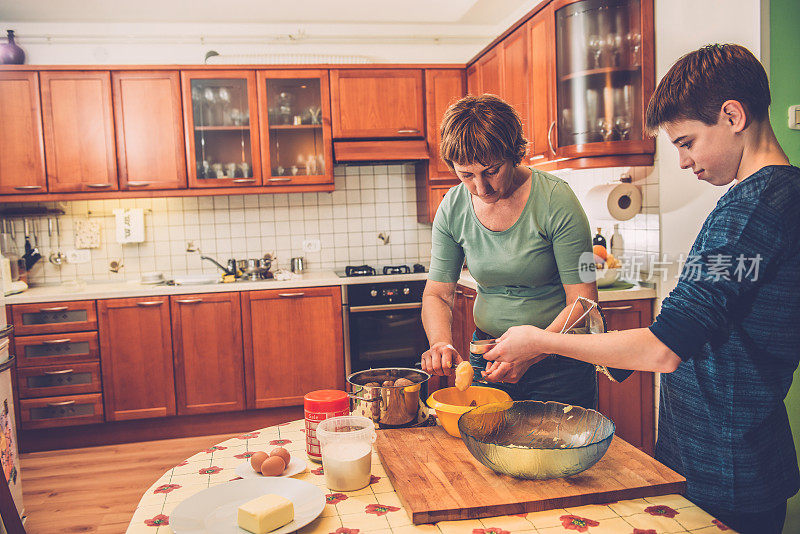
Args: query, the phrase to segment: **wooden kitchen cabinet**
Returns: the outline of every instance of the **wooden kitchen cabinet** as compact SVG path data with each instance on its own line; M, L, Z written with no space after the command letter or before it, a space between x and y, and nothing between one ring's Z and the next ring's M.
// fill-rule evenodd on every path
M263 408L281 406L298 406L303 404L303 396L308 392L321 389L345 389L343 347L341 290L339 286L244 292L241 294L247 400L247 408Z
M119 71L112 73L112 82L117 154L119 169L119 187L123 190L176 189L186 187L186 164L179 75L178 71Z
M479 72L479 84L478 88L479 94L493 94L499 96L503 93L503 84L502 62L500 49L497 47L491 50L478 60L477 64L477 68Z
M654 373L637 371L620 383L613 383L604 374L598 374L598 410L615 422L617 435L646 453L652 455L654 451L655 433L655 422ZM653 301L648 299L600 303L606 322L608 331L648 327L652 322L652 309Z
M357 139L368 138L394 138L423 137L425 131L424 116L423 73L421 69L331 69L330 74L333 134L334 139L347 138Z
M27 72L0 71L0 158L0 194L20 194L46 191L44 152L41 109L38 72Z
M44 71L39 73L41 93L48 192L107 191L118 190L116 150L115 144L110 71Z
M531 138L530 109L530 97L531 87L540 82L531 77L529 63L528 28L523 25L503 40L498 50L502 64L501 72L502 76L501 91L500 95L519 112L522 121L524 137L530 142Z
M168 416L176 413L170 319L169 298L157 297L97 300L104 404L106 421L114 421Z
M553 144L553 132L556 126L554 90L555 78L553 44L555 40L555 29L552 5L551 3L531 18L526 25L528 34L529 54L530 104L528 108L529 139L528 162L534 164L540 160L549 160L555 158L555 148Z
M175 372L175 387L177 398L177 414L182 415L245 410L245 389L240 300L238 292L171 296L170 300L172 324L172 338Z
M97 329L97 314L94 300L84 300L82 301L69 301L26 304L16 304L11 307L12 318L11 323L15 325L15 334L19 336L24 335L90 331Z

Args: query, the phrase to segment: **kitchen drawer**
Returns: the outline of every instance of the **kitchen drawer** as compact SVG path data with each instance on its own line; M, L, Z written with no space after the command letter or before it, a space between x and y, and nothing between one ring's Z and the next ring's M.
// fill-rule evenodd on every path
M92 299L85 301L58 302L34 304L21 304L12 306L12 314L16 335L43 334L97 330L97 317L95 303Z
M70 395L101 392L100 362L61 366L31 367L17 369L17 378L18 390L20 398L31 398Z
M64 365L83 362L99 361L99 345L97 332L75 332L75 333L32 336L15 336L17 367L26 367L48 365Z
M20 419L22 427L26 429L57 427L99 423L104 421L102 393L66 396L37 399L20 399Z

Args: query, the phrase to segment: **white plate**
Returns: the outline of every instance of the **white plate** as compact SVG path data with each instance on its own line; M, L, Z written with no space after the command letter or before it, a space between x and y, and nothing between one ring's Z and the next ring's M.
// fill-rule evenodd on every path
M250 534L246 530L239 528L237 524L238 507L248 501L263 495L272 493L280 495L292 501L294 508L294 520L280 528L270 532L270 534L284 534L292 532L310 523L320 515L326 504L325 495L322 489L310 483L291 478L277 477L262 477L258 479L236 480L213 486L189 497L176 506L169 518L170 526L175 534Z
M290 477L304 471L307 466L306 460L300 457L290 455L290 461L283 472L279 477ZM236 467L235 471L236 475L245 478L270 478L254 471L248 458L246 461Z
M219 277L215 275L191 274L186 274L184 275L176 275L173 279L174 283L178 285L195 285L214 284L219 283Z

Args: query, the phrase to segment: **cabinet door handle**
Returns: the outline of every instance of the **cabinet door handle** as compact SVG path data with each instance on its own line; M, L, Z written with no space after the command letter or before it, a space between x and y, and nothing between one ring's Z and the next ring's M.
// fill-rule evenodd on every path
M547 156L541 154L539 155L531 156L529 159L529 161L533 161L543 159Z
M459 295L463 295L465 293L461 290L456 289L455 292L455 294Z
M69 401L56 402L52 402L47 404L47 406L51 407L55 407L64 406L75 404L75 400L67 400Z
M68 306L61 306L59 307L41 308L40 307L39 312L57 312L64 311L68 310Z
M128 183L127 181L127 186L134 187L143 187L147 186L152 185L153 181L129 181Z
M552 133L556 125L556 121L553 121L550 125L549 130L548 128L547 139L548 145L552 154L555 155L556 150L555 150L552 139Z
M72 369L63 369L65 370L51 371L44 371L43 374L48 375L59 375L72 373L75 371Z
M305 293L303 292L298 292L294 293L279 293L278 296L284 298L300 297L305 295Z
M181 304L191 304L198 303L202 302L202 299L197 298L199 299L185 299L177 300L175 301Z
M20 186L14 186L14 189L19 190L37 190L42 189L42 186L38 185L24 185Z
M89 183L84 185L88 186L86 187L95 188L107 188L112 186L112 184L108 183Z
M253 183L255 182L255 178L240 178L236 179L232 179L233 183Z
M397 132L398 134L411 133L420 133L420 130L418 129L398 129Z
M633 308L633 305L625 305L627 306L607 307L601 307L602 312L611 311L624 311L629 310Z
M289 182L293 179L286 177L282 177L284 178L269 178L268 181L271 182Z
M53 345L69 343L72 341L70 338L62 338L64 339L46 340L41 342L42 344L49 345Z
M463 294L464 298L470 299L471 300L475 298L475 295L470 294L466 293Z
M162 305L163 301L145 301L143 302L139 302L135 303L139 306L144 307L150 307Z

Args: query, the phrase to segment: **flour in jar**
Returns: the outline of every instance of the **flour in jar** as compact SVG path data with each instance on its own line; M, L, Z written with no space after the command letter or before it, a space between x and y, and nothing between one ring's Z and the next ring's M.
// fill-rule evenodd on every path
M340 491L353 491L369 485L371 474L372 448L370 443L339 441L324 445L322 451L322 461L326 484L329 489Z

